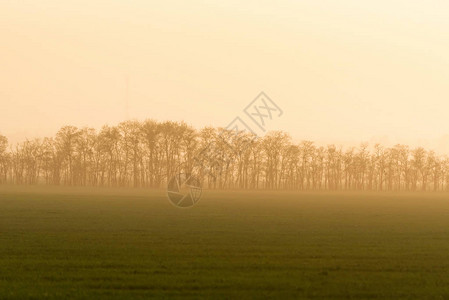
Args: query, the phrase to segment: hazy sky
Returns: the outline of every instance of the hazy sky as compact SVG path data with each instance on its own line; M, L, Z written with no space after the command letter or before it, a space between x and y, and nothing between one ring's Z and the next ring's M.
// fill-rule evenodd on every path
M0 4L0 133L14 140L54 134L61 125L92 126L98 128L104 124L115 124L127 118L166 120L183 120L198 128L206 125L225 126L261 91L265 91L284 111L284 115L271 125L271 129L280 129L290 132L295 139L338 142L384 141L388 143L405 142L413 144L426 143L449 152L449 143L439 145L449 139L449 88L449 1L400 1L396 0L366 1L354 0L324 1L276 0L217 1L71 0L48 0L32 1L2 0ZM126 97L129 102L128 114L126 108Z

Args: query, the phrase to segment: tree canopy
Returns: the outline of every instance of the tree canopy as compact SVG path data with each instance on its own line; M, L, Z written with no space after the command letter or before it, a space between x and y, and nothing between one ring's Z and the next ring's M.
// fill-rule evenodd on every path
M280 189L303 190L360 190L383 191L445 191L449 189L449 159L422 148L411 149L403 144L388 148L376 144L371 151L365 143L356 148L343 149L334 145L316 146L310 141L294 143L286 132L270 132L266 136L255 139L242 132L235 135L220 128L209 127L197 130L182 122L159 122L148 120L143 122L127 121L115 126L105 126L98 131L91 128L77 128L69 125L61 128L53 138L35 139L9 146L7 139L0 135L0 183L19 184L41 184L81 186L136 187L159 188L165 186L172 176L180 172L190 172L196 168L204 187L222 189Z

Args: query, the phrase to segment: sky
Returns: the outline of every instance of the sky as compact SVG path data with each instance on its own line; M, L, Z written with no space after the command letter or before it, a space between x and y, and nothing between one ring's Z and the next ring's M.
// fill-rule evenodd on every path
M294 139L346 145L357 145L364 142L392 145L398 143L429 147L449 154L449 56L449 1L417 1L381 0L377 1L255 0L235 1L168 0L164 1L134 0L67 0L63 1L49 0L32 1L2 0L0 4L0 133L15 142L34 137L53 136L62 125L99 128L105 124L114 125L127 119L146 119L184 121L197 128L208 126L227 126L236 116L245 116L243 110L262 90L282 109L283 115L269 123L268 130L283 130L291 134Z

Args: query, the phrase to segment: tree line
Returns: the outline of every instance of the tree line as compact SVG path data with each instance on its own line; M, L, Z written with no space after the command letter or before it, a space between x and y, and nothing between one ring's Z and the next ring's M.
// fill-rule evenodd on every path
M317 146L311 141L293 142L287 133L278 131L269 133L257 139L245 132L231 132L221 128L206 127L198 131L183 122L159 122L147 120L143 122L127 121L114 126L104 126L99 130L66 126L60 129L54 137L30 140L10 146L6 137L0 135L0 184L38 184L80 186L135 187L160 188L166 186L172 175L196 171L204 188L229 189L280 189L303 190L358 190L381 191L449 191L449 159L422 148L411 149L403 144L388 148L378 144L371 148L364 144L359 147L344 149L335 145Z

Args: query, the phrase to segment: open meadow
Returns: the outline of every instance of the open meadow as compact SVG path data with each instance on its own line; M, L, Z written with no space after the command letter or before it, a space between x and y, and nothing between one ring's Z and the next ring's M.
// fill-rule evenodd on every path
M20 187L2 186L0 190L0 299L56 298L69 298L123 299L156 297L175 298L180 297L247 298L262 297L291 298L445 298L449 298L449 194L340 193L258 192L226 192L204 191L201 201L191 209L179 209L170 204L164 191L47 187Z

